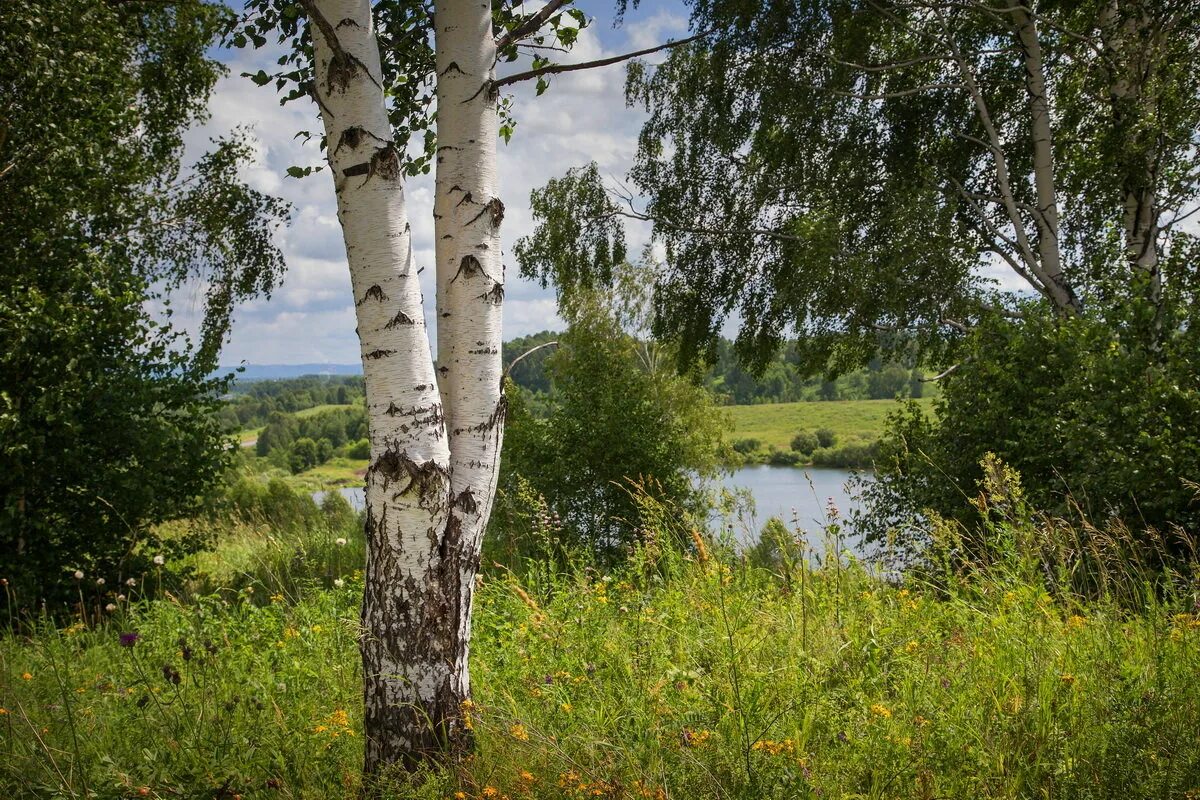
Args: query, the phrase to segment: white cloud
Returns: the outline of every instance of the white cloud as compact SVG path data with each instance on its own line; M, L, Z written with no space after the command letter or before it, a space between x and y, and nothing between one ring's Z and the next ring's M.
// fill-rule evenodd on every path
M240 309L222 363L258 363L357 362L358 351L349 281L332 185L324 172L299 180L285 177L287 166L322 164L317 142L295 137L299 130L321 130L313 103L299 100L281 108L271 87L257 87L240 73L272 68L280 51L268 48L262 51L233 51L223 54L231 73L217 84L211 106L211 121L188 136L189 149L198 154L210 137L221 135L236 127L247 127L255 141L255 158L242 177L259 190L284 197L294 205L293 223L279 238L289 269L283 283L270 300L256 300ZM510 255L513 242L533 231L528 201L531 190L573 167L595 160L606 174L622 178L631 164L643 115L624 106L624 69L620 65L554 76L549 92L536 98L532 82L513 86L517 127L511 144L499 146L499 183L507 211L503 233L508 272L505 314L505 338L561 327L552 292L518 278ZM642 48L686 32L686 19L660 2L651 14L648 3L615 32L610 26L611 4L599 3L593 10L601 17L583 31L576 47L564 60L587 61ZM415 259L420 267L433 264L432 178L427 176L409 183L407 195ZM427 269L424 275L427 319L434 328L432 276ZM631 230L633 248L640 248L646 231Z

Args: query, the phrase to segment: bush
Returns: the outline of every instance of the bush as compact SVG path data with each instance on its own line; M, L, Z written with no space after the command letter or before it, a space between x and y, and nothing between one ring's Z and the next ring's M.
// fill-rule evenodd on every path
M797 466L802 462L803 456L799 453L795 451L785 451L772 447L768 454L767 463L776 466Z
M792 450L807 456L812 454L815 449L820 446L819 438L815 433L805 430L801 430L792 438L790 446Z
M943 380L942 395L934 404L936 419L927 417L913 404L889 418L878 462L878 481L869 488L868 537L881 541L893 530L923 517L926 508L964 525L978 525L978 518L960 500L975 496L983 476L979 463L991 452L1020 473L1031 505L1062 516L1120 520L1133 530L1200 529L1200 507L1191 484L1200 474L1200 381L1195 366L1197 332L1167 315L1163 325L1174 332L1153 348L1139 344L1135 324L1085 318L1062 320L985 320L970 334L960 368Z
M352 459L362 460L369 459L370 455L370 441L366 438L362 438L349 445L346 451L346 456Z
M878 454L878 442L855 441L847 443L840 447L823 449L818 449L813 453L812 462L814 466L850 469L871 469Z
M762 440L755 438L740 438L734 440L731 444L732 449L739 454L746 455L753 453L761 449L762 445Z
M818 442L820 448L832 448L836 443L837 437L835 432L828 428L821 428L816 431L816 435Z

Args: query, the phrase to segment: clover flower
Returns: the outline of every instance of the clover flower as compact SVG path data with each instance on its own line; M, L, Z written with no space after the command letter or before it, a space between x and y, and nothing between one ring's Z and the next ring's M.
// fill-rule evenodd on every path
M79 581L83 579L84 575L83 571L79 570L75 570L73 574L75 579L75 580Z
M157 566L163 566L165 563L165 557L160 554L153 557L152 562Z

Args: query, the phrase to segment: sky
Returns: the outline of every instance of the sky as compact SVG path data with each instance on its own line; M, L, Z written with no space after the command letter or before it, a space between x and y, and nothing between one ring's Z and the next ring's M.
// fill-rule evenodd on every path
M324 160L315 140L306 143L294 136L300 130L321 130L314 103L300 100L281 107L273 86L259 87L240 75L263 68L271 72L279 50L221 50L217 56L229 66L229 74L218 83L210 104L211 118L187 137L189 152L198 156L210 139L242 126L251 133L256 157L242 176L253 188L284 198L294 205L292 224L278 236L288 269L282 284L269 299L257 299L240 307L221 359L222 364L358 363L359 355L349 277L331 180L327 170L299 180L285 176L289 165L321 165ZM498 146L499 188L507 210L501 232L506 254L505 339L560 327L553 292L519 278L510 250L517 239L532 232L529 192L571 168L596 160L602 173L621 180L632 163L644 113L624 105L624 67L617 65L555 76L547 93L535 98L532 81L513 87L517 127L510 143ZM639 9L629 11L621 27L613 28L613 0L584 1L578 4L593 20L564 62L587 61L644 48L687 34L686 8L674 1L644 0ZM409 180L406 196L418 266L433 265L433 175ZM178 311L195 319L203 291L194 287L175 302ZM434 323L432 268L423 273L427 321ZM637 252L645 240L646 230L630 228L630 252Z

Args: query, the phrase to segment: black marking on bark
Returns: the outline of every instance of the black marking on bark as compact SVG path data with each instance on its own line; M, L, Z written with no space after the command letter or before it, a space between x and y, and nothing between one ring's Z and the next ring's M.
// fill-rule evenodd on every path
M451 61L447 66L439 75L443 76L449 73L452 68L457 71L461 74L465 74L459 66L456 61Z
M401 174L401 160L397 149L391 142L375 151L370 160L370 175L377 175L386 180L397 180Z
M399 451L394 446L386 449L369 469L379 474L388 482L398 482L406 478L409 482L399 491L403 494L414 488L418 490L418 495L423 498L432 490L437 491L441 486L448 486L450 476L447 468L433 460L417 461L408 456L407 451Z
M488 419L483 422L460 429L455 429L454 433L457 435L465 432L486 432L497 428L506 418L508 406L507 396L502 393L496 405Z
M483 271L482 263L473 255L467 255L462 258L459 268L455 275L450 279L449 283L453 283L462 275L469 278Z
M336 28L340 28L344 26L350 26L357 27L361 28L361 26L356 20L347 17L342 19L337 25Z
M468 354L477 355L489 355L499 353L498 349L494 347L485 347L483 348L473 349L467 350Z
M443 365L438 368L438 372L444 376L449 373L449 368Z
M473 196L471 192L466 192L464 195L456 205L456 207L461 205L465 203L469 203L473 202Z
M474 491L471 487L467 487L452 500L452 505L469 514L475 514L478 510L478 502L475 497Z
M389 299L380 286L376 284L368 288L361 299L355 303L357 308L369 300L375 300L383 302Z
M499 198L494 198L484 205L480 212L467 222L468 226L490 212L491 216L491 224L494 229L498 229L503 221L504 215L504 205Z
M385 358L395 354L398 351L390 349L377 349L363 355L363 359L368 360L375 360Z
M404 311L400 310L396 314L389 322L385 324L384 328L389 330L401 325L416 325L415 320L407 315Z
M493 287L478 297L484 301L494 305L498 305L502 303L504 296L504 286L498 282L493 282Z
M370 171L370 162L363 162L343 169L343 174L348 177L351 177L359 175L369 175Z

